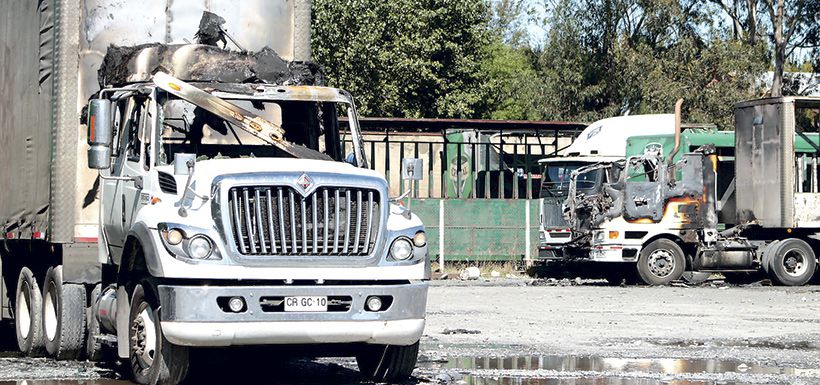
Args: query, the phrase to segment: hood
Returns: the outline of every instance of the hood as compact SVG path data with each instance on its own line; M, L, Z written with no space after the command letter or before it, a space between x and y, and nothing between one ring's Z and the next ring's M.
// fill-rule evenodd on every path
M216 159L197 161L195 166L193 187L198 194L208 195L212 180L218 177L241 174L258 173L313 173L336 174L354 177L364 177L384 180L383 176L374 170L356 167L350 164L342 162L286 158L242 158L238 159ZM173 165L156 167L159 171L173 175ZM174 175L180 187L185 185L187 175Z
M674 133L674 114L656 114L654 115L645 115L623 116L604 119L594 122L584 129L572 144L565 150L564 154L570 156L610 156L624 158L626 154L626 142L629 137L639 135L661 135Z

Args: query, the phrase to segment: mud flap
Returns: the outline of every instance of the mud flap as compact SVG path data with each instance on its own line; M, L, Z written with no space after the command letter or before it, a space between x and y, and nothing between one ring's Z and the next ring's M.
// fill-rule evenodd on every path
M126 359L130 357L129 342L129 326L130 304L130 298L124 286L119 286L117 289L117 317L116 321L117 333L117 350L119 358Z

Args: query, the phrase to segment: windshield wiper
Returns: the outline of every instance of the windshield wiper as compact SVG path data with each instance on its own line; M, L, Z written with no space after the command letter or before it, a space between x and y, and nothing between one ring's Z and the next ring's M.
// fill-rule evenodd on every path
M295 157L307 159L332 160L329 156L318 151L284 140L284 130L279 126L257 115L223 99L212 95L194 86L163 72L157 72L153 78L154 83L160 88L176 96L186 100L204 109L237 126L263 141L274 146Z

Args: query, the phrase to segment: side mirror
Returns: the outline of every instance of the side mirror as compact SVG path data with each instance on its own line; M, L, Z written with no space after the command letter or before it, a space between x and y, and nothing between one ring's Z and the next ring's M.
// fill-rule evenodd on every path
M111 163L112 119L111 113L112 105L109 100L101 99L93 99L89 103L87 122L88 132L88 143L90 147L88 151L88 167L92 169L96 169L100 170L109 168Z

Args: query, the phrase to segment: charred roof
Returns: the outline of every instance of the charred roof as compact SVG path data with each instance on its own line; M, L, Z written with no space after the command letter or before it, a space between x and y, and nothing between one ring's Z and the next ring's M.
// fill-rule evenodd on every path
M153 43L127 47L109 46L98 73L100 87L123 85L150 81L152 76L159 71L165 72L179 79L190 82L245 83L262 83L276 85L323 85L324 81L319 65L311 62L290 62L283 59L273 50L266 47L257 52L242 52L232 51L210 45L197 44L175 45Z

